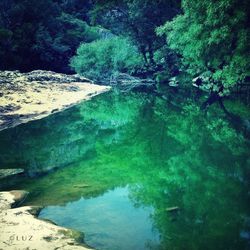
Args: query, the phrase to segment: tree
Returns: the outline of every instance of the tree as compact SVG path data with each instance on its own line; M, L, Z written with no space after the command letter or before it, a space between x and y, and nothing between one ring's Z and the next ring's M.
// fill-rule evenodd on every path
M112 38L102 39L88 43L82 43L80 47L77 50L77 55L71 59L71 65L75 70L76 72L92 79L95 79L99 81L106 82L109 80L110 76L115 74L118 72L124 72L131 74L134 69L142 66L142 58L139 53L136 47L126 38L113 36Z
M120 1L116 0L110 1L95 0L94 8L91 12L92 21L95 23L99 23L111 30L116 34L121 34L129 36L130 38L138 48L143 57L146 64L154 64L154 52L165 44L162 38L156 36L155 29L156 27L173 18L179 11L179 1L165 0L152 1L148 0L124 0Z
M21 1L15 0L2 0L0 3L0 69L18 69L22 71L28 71L34 69L47 69L62 72L72 72L69 66L69 59L73 56L76 49L81 42L91 42L99 37L97 28L91 28L87 23L87 13L90 7L90 1L76 0L46 0L42 1L30 0L25 0Z
M36 65L39 60L35 55L32 50L32 46L35 42L35 35L40 23L48 23L51 17L58 15L59 11L58 5L50 0L41 1L29 0L20 1L14 0L9 1L7 0L2 0L0 3L0 27L1 31L0 44L1 52L0 65L1 69L18 69L24 70L32 65Z
M61 7L63 12L69 13L75 17L82 20L87 21L88 21L89 17L88 13L89 11L92 7L92 1L90 0L57 0Z
M61 15L52 20L49 25L40 24L38 29L36 33L36 38L35 42L32 46L32 49L39 57L46 66L48 68L56 71L71 72L70 67L68 66L70 58L75 54L75 51L81 42L91 42L99 38L98 29L94 27L90 27L87 23L77 18L72 15L62 12Z
M250 10L250 2L247 0L242 0L240 3L235 0L182 0L182 7L184 14L179 15L158 29L158 34L166 35L169 46L182 56L184 65L189 73L194 76L201 74L205 74L209 81L207 81L207 89L211 89L212 95L216 92L219 96L223 96L229 93L233 86L246 78L250 73L250 20L249 16Z

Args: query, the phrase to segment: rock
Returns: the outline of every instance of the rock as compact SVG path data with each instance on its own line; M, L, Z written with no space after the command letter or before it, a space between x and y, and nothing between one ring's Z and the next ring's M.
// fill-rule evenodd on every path
M167 213L168 212L177 212L181 209L177 206L173 207L166 208Z
M0 169L0 179L1 179L11 176L19 174L24 172L24 169L19 168L17 169Z
M84 188L89 187L91 186L87 184L84 184L80 185L75 185L72 187L77 188Z
M207 72L204 72L198 76L192 79L192 84L193 86L198 88L206 92L208 92L213 89L214 86L216 86L212 78L212 73L209 71L205 71Z
M17 249L22 250L26 249L47 250L61 249L64 250L86 250L90 248L83 244L82 245L83 237L82 233L61 227L48 222L36 218L36 217L40 208L27 206L15 208L11 208L13 202L22 198L25 191L14 190L10 192L0 192L0 249L13 250Z
M179 82L176 77L171 77L173 78L170 78L168 85L172 87L178 87L179 86Z
M42 206L32 206L31 208L30 206L27 210L30 214L34 216L38 216L40 212L43 208Z
M131 90L136 88L147 87L147 88L150 87L154 86L155 82L153 80L149 79L143 79L136 77L134 77L124 73L120 73L116 75L113 75L110 79L110 84L111 86L115 86L119 89L124 92L127 92Z
M50 71L37 70L27 73L21 73L17 71L0 71L0 92L2 95L1 99L0 118L0 130L16 126L22 123L25 123L32 120L40 119L56 112L59 112L76 104L84 100L88 100L94 96L109 90L111 87L97 85L88 79L78 75L69 75L61 74Z
M80 82L85 82L94 83L90 79L83 77L77 74L73 75L68 75L54 72L50 71L39 70L35 70L25 74L29 82L30 81L48 81L65 83Z
M203 81L201 77L196 77L192 79L192 84L194 87L198 87L198 89L201 85Z
M14 207L20 205L26 198L28 194L28 192L24 190L13 190L9 192L13 197L13 201L15 201L11 203L11 207Z

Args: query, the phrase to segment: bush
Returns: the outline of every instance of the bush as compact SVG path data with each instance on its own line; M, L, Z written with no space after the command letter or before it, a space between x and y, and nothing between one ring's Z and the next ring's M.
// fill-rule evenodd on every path
M72 58L70 65L77 73L96 80L107 79L113 74L119 72L131 74L135 68L137 68L143 65L143 60L141 56L135 47L131 43L127 38L114 36L108 39L104 39L95 41L90 43L85 43L81 44L77 51L77 55Z

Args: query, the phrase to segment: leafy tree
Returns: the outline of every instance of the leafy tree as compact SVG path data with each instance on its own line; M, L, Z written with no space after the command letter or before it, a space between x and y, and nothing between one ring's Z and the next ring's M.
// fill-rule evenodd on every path
M250 9L250 2L247 0L242 0L240 3L235 0L183 0L182 3L184 14L179 15L158 29L158 34L163 34L167 36L167 41L170 47L179 53L183 58L183 63L189 73L195 76L201 74L205 74L209 81L207 81L207 89L211 89L213 93L218 91L220 96L226 95L235 84L245 79L250 73L250 28L250 21L249 17Z
M76 49L82 41L89 42L99 38L98 29L90 26L85 22L69 14L62 12L61 15L55 18L54 23L53 20L49 26L40 25L36 34L36 39L35 43L32 48L39 56L40 59L45 63L47 68L53 69L57 71L61 71L68 72L69 70L68 63L69 65L69 60L74 54ZM53 32L57 29L57 33Z
M90 0L57 0L61 7L63 12L65 12L69 13L75 17L82 20L88 21L89 17L88 13L89 11L92 7L92 1Z
M0 22L1 36L0 40L1 54L1 60L0 67L3 69L16 69L18 68L23 70L31 65L36 65L38 60L35 55L31 49L32 46L35 42L35 35L38 28L41 22L46 23L50 20L50 17L58 15L59 11L58 5L50 0L41 1L29 0L19 1L15 0L7 1L9 0L4 0L0 2Z
M76 56L71 59L71 65L77 73L82 74L88 77L93 78L100 80L106 79L117 72L124 72L131 73L136 67L140 67L142 64L142 58L139 53L137 49L127 38L121 37L115 37L111 38L105 39L95 41L91 43L84 43L78 48Z
M0 5L0 69L18 69L24 71L40 68L54 70L62 72L71 72L68 64L70 59L81 42L90 42L99 37L99 33L98 29L90 27L86 22L88 9L91 7L89 1L73 0L46 0L42 1L30 0L25 0L21 1L15 0L1 0Z
M154 51L164 45L164 41L155 35L155 28L174 17L179 11L179 1L160 0L156 1L144 0L124 0L120 1L116 0L110 1L106 1L96 0L95 3L94 8L91 12L92 22L99 23L110 29L116 34L120 34L122 33L128 35L130 38L138 48L138 49L143 56L145 64L154 64Z

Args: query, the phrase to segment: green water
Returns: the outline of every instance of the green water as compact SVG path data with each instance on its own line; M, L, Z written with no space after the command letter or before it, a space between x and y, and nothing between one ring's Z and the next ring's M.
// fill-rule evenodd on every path
M95 98L90 101L44 119L19 126L0 133L0 168L25 168L26 176L6 180L1 183L1 190L25 189L31 192L26 204L45 206L39 217L51 219L58 224L85 232L86 243L101 250L178 249L250 249L250 192L249 188L250 170L250 148L249 143L240 132L235 130L216 107L210 109L206 115L188 98L179 108L158 97L141 93L119 93L110 92ZM178 206L179 211L167 212L166 208Z

